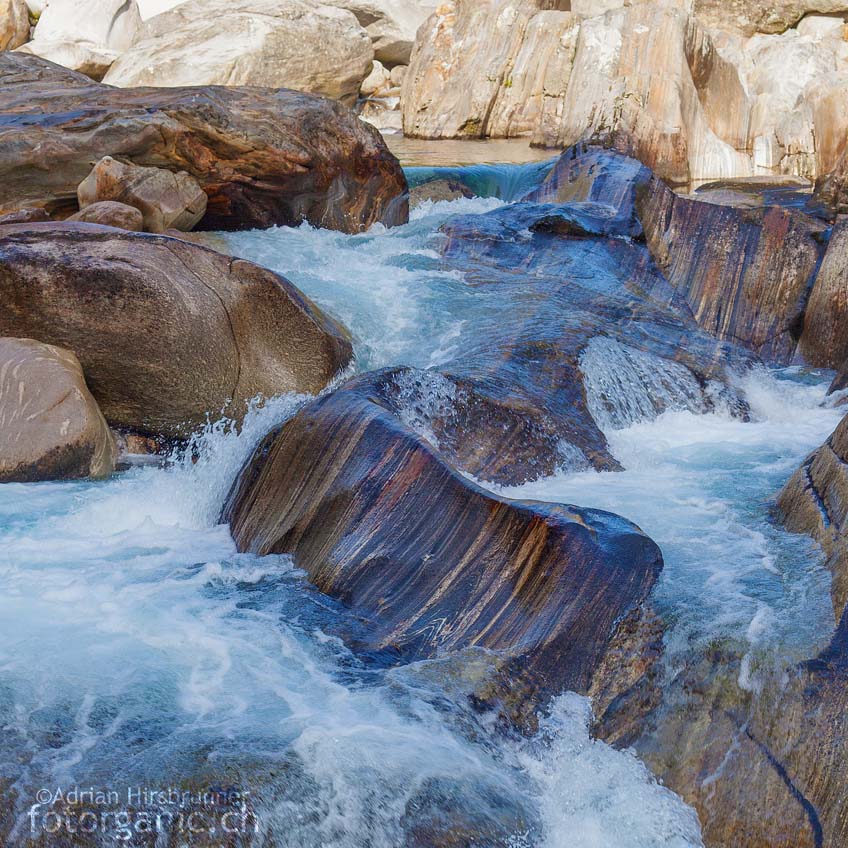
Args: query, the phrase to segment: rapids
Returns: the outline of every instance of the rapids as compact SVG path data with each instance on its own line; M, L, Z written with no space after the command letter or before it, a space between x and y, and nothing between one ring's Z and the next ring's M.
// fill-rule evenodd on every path
M359 623L335 602L314 591L286 557L240 555L216 517L235 475L259 439L306 400L288 396L257 405L239 433L224 423L212 424L166 466L137 466L100 482L0 486L0 785L17 800L9 845L24 845L33 832L29 811L42 791L92 786L125 793L128 786L166 787L189 782L230 786L249 792L260 832L297 848L393 848L413 842L445 810L483 837L476 845L546 848L677 848L702 845L697 817L677 796L655 782L637 758L589 737L590 702L563 692L533 739L510 737L468 706L466 694L487 657L477 652L395 668L387 657L357 658L340 636L355 638ZM766 650L804 657L832 628L828 576L811 542L782 532L768 518L771 498L799 461L831 432L841 415L824 401L826 375L757 372L739 378L752 415L746 423L717 405L708 412L677 379L623 353L628 368L608 374L609 350L588 352L593 408L625 472L564 474L502 491L511 496L566 501L614 510L635 521L661 545L667 563L655 599L668 624L669 661L694 645L724 637L747 645L746 685L755 685L757 659ZM304 226L226 235L234 252L281 272L353 331L358 371L399 363L432 368L461 348L465 329L491 317L495 306L485 291L468 289L460 275L439 270L437 229L448 217L493 209L505 200L492 198L423 204L405 227L351 236ZM534 164L504 170L499 185L522 186L541 166ZM617 409L603 398L613 379L627 396ZM667 390L659 417L650 397ZM101 844L130 844L103 832Z

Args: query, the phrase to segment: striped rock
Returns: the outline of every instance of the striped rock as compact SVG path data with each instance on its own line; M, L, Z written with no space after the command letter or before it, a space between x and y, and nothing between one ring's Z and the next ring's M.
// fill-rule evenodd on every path
M239 550L260 554L289 553L321 591L340 599L369 621L365 648L399 650L405 657L419 658L471 646L489 649L513 661L534 702L567 689L586 692L622 621L639 609L662 569L659 548L626 519L593 509L506 500L479 488L444 461L436 448L406 424L381 372L362 376L308 405L260 444L231 491L221 519L229 524Z

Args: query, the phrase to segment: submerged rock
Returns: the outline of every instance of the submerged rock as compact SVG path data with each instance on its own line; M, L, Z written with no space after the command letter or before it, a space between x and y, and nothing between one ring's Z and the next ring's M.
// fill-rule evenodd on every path
M317 393L350 361L351 347L346 333L282 277L246 261L235 260L186 241L83 224L35 224L4 227L0 232L0 334L35 338L74 350L82 363L90 389L111 425L154 436L182 437L223 413L238 418L258 393L267 397L290 391Z
M370 620L366 648L399 650L405 657L426 657L469 646L488 648L513 661L535 702L568 689L586 692L623 618L641 607L663 564L657 546L628 521L600 511L500 499L480 489L446 463L435 448L401 420L385 373L360 376L327 396L315 400L262 442L236 482L223 513L240 550L261 554L289 553L320 590L340 599Z
M107 476L114 470L117 452L114 439L98 406L88 389L79 361L71 351L29 339L0 338L0 482L33 482Z
M208 209L200 225L204 229L234 229L297 224L305 220L315 225L355 233L378 221L390 226L407 220L406 183L402 170L378 134L339 103L286 90L247 88L114 89L31 56L0 52L0 213L37 205L65 215L77 212L76 189L103 156L112 156L137 165L189 172L208 195Z

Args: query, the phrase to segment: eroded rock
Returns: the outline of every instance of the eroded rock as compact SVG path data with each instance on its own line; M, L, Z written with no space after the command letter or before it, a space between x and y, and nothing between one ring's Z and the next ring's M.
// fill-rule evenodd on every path
M33 337L76 351L92 392L111 425L147 435L179 438L224 413L238 419L255 395L273 396L287 391L316 392L323 388L350 359L351 348L345 332L284 279L249 262L233 259L182 240L78 224L9 225L0 232L0 334Z
M30 26L28 9L25 0L0 0L0 51L7 50L12 50L26 43L30 36Z
M144 230L153 233L161 233L169 229L189 231L204 217L207 206L207 197L195 179L185 172L173 172L160 168L140 167L123 163L105 156L80 185L77 194L81 211L101 201L112 201L134 207L142 213Z
M536 703L565 689L586 691L615 634L619 621L640 606L661 571L659 549L632 524L612 514L572 507L508 501L486 493L453 470L432 446L399 419L383 375L366 374L308 405L261 444L236 483L223 514L240 549L261 554L289 552L317 587L370 619L367 648L392 648L411 658L473 646L491 649L511 658L533 684Z
M378 134L339 103L289 91L248 88L116 89L94 83L89 79L31 56L0 52L0 213L37 205L67 215L77 211L77 188L97 161L108 155L137 165L189 172L200 184L210 201L200 226L204 229L234 229L296 224L306 219L314 225L355 233L378 221L390 226L407 220L406 183L402 170Z
M0 338L0 483L107 477L114 469L117 452L114 439L98 406L88 389L80 363L71 351L29 339Z

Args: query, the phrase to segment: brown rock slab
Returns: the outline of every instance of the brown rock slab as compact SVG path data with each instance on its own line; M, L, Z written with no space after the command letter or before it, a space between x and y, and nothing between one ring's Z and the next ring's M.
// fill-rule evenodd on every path
M144 230L153 233L161 233L170 228L189 232L202 218L207 209L207 197L196 181L184 171L174 172L160 168L142 167L124 163L108 157L103 157L77 189L78 200L81 211L101 201L112 201L134 207L142 213Z
M116 457L115 441L97 404L88 389L80 362L71 351L29 339L0 338L0 482L31 482L108 476L114 470Z
M147 435L179 438L224 413L239 419L249 401L259 394L269 397L289 391L317 393L350 361L351 347L345 331L280 276L245 261L232 258L182 240L77 223L6 226L0 235L0 334L35 337L76 350L91 390L111 425Z
M143 213L137 208L125 203L108 200L93 202L74 215L70 216L67 220L71 222L81 222L109 226L136 232L144 231Z
M41 207L67 215L77 211L77 188L104 155L137 165L187 172L199 182L209 200L200 228L229 230L295 224L308 220L312 225L356 233L376 222L391 225L407 221L406 182L401 167L376 130L363 123L343 105L326 99L283 89L216 87L115 89L30 55L0 52L0 214L24 207Z
M663 567L658 547L632 524L613 514L578 507L512 501L490 495L456 472L431 445L402 422L370 373L307 405L296 416L266 438L242 472L222 513L240 550L260 554L289 553L319 589L339 599L370 620L366 638L370 649L393 649L416 658L473 646L490 649L514 660L537 702L566 688L586 692L623 619L640 607Z

